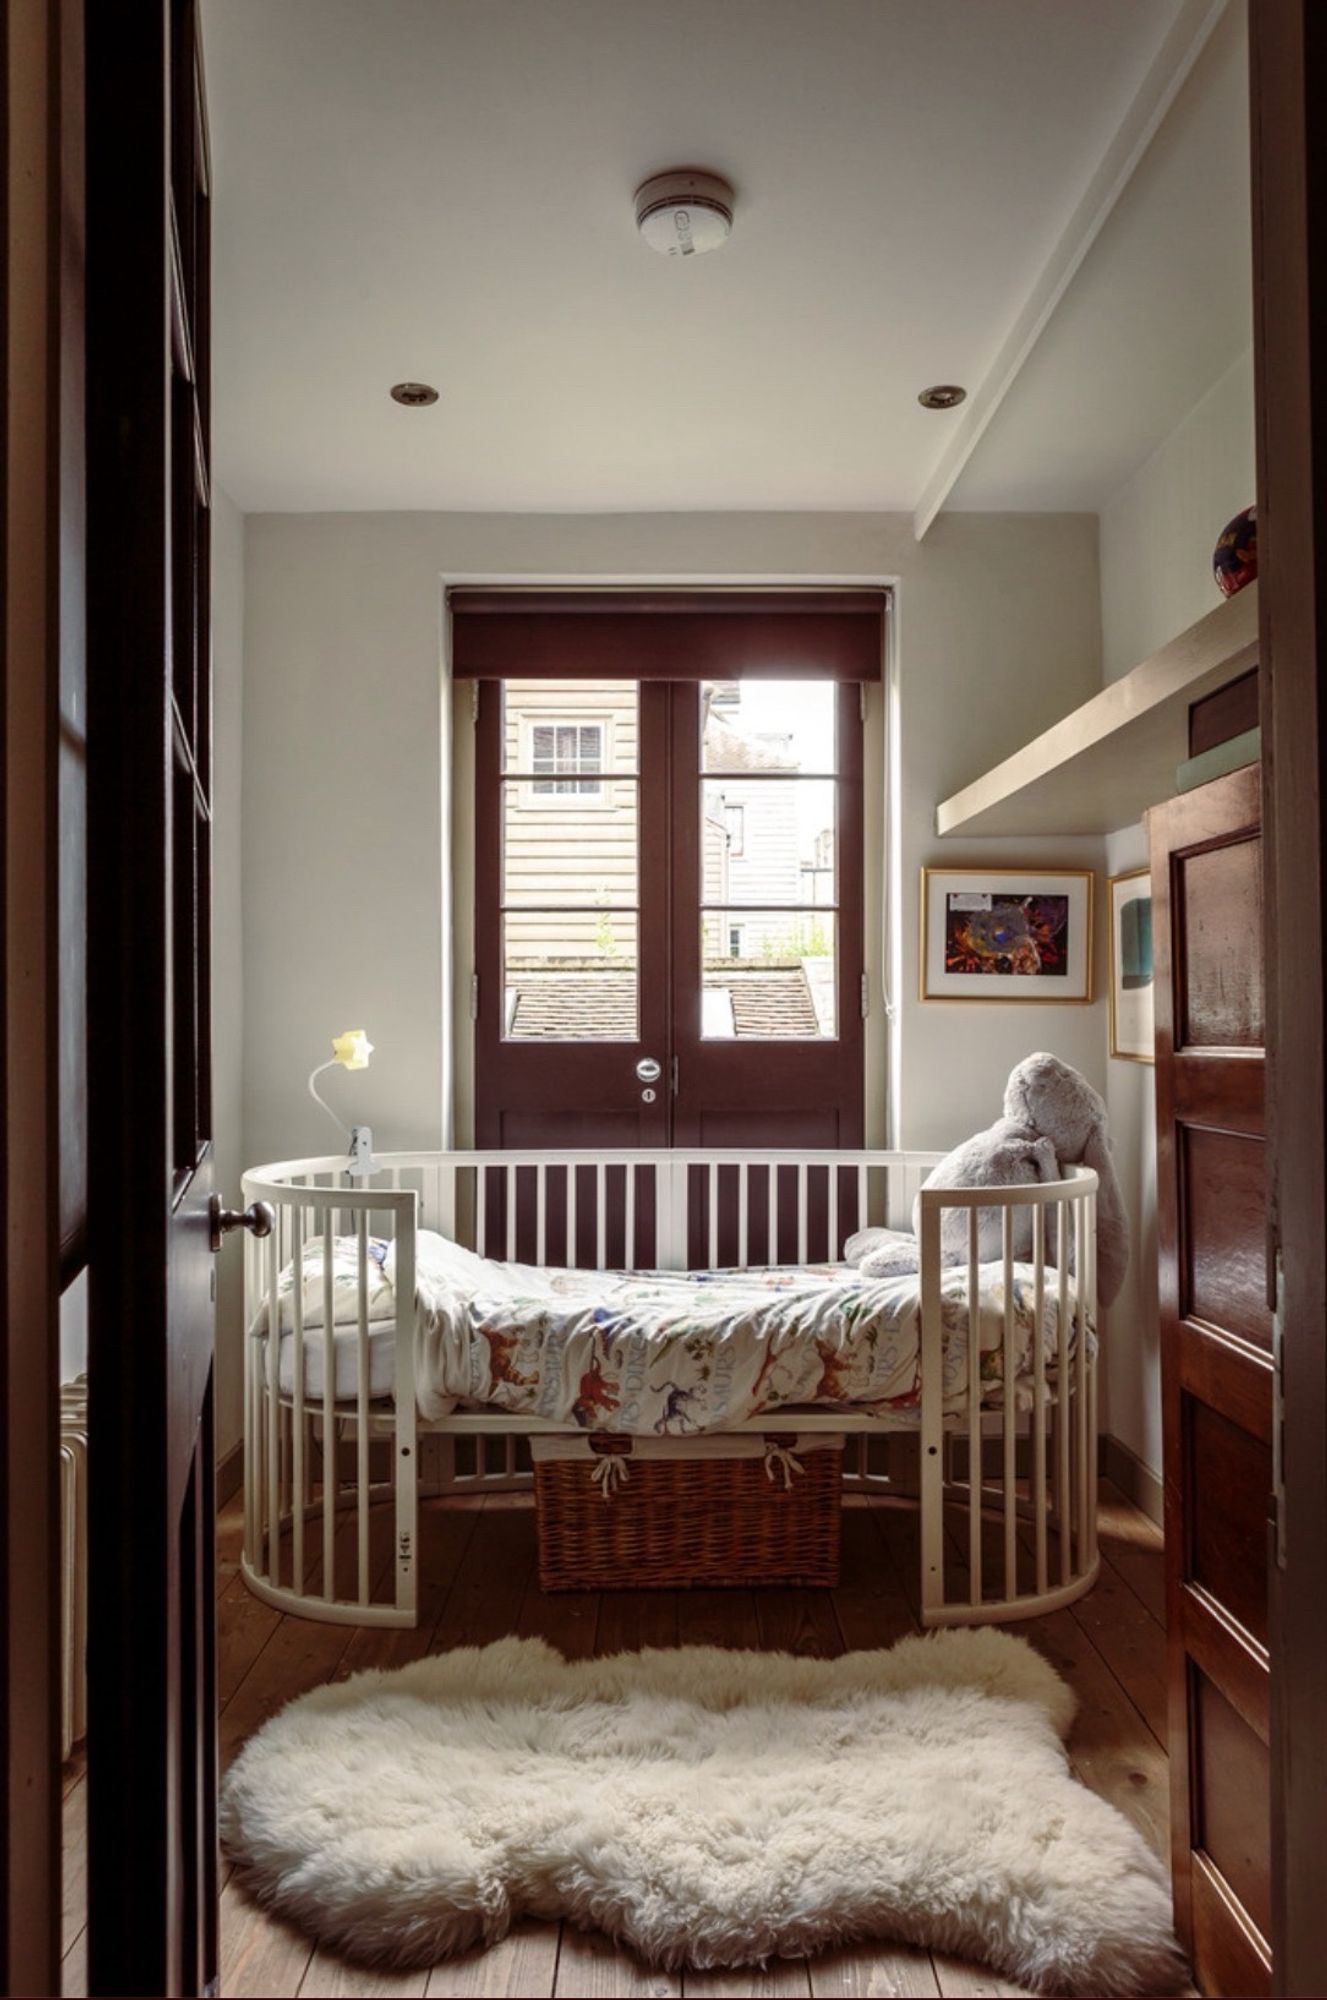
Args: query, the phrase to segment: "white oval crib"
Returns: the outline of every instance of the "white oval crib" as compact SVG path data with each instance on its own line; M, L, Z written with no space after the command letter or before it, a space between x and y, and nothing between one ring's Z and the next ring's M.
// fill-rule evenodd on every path
M914 1410L788 1407L735 1428L756 1432L846 1432L845 1489L910 1495L920 1511L919 1615L927 1626L1005 1621L1039 1615L1079 1598L1097 1578L1096 1174L1079 1166L1061 1183L974 1190L922 1190L934 1153L876 1151L682 1151L439 1152L381 1155L372 1179L349 1181L342 1156L277 1163L243 1175L244 1202L269 1202L276 1221L268 1238L245 1237L245 1445L243 1574L250 1590L286 1612L334 1623L412 1626L417 1620L418 1497L516 1489L532 1484L523 1434L575 1433L577 1427L487 1406L421 1419L416 1382L416 1236L426 1228L486 1257L583 1269L674 1271L838 1262L850 1234L869 1222L907 1229L919 1199L920 1393ZM1014 1247L1017 1211L1030 1211L1032 1253L1021 1275L1033 1290L1031 1364L1014 1395L966 1394L959 1410L944 1403L941 1219L947 1208L966 1214L966 1326L979 1320L978 1211L1001 1217L1003 1312L1001 1382L1015 1382ZM394 1283L387 1321L374 1313L383 1238L394 1246ZM910 1433L918 1439L914 1477L901 1482L888 1443ZM281 1282L312 1255L321 1304L311 1308L304 1282ZM381 1507L394 1510L390 1556L370 1529ZM1054 1313L1053 1350L1039 1337L1045 1311Z

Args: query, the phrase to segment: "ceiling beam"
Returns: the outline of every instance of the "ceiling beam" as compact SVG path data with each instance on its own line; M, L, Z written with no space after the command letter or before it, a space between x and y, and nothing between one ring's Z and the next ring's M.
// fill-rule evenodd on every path
M1026 298L927 481L914 510L914 535L919 542L936 519L1132 176L1230 0L1184 0L1080 200Z

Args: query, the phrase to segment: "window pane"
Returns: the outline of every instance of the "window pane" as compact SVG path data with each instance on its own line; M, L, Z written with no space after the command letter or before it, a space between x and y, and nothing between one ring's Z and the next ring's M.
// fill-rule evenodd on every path
M565 903L605 909L637 904L638 800L636 780L581 779L549 781L545 791L538 780L506 780L503 784L503 901L505 905L544 905Z
M504 922L504 1031L506 1039L571 1042L638 1039L637 920L635 913L563 913L530 911L507 916Z
M702 900L707 903L806 904L831 907L836 901L834 842L837 783L808 779L762 779L734 777L702 780Z
M835 726L838 686L829 682L744 681L721 683L702 682L699 693L702 706L702 768L707 771L769 770L828 774L836 771Z
M561 796L593 795L597 786L582 774L606 771L622 776L637 770L639 689L636 682L536 680L503 682L502 767L504 771L548 774L547 790Z
M743 909L707 912L702 919L703 1004L701 1033L705 1039L816 1039L836 1036L836 978L835 919L830 913Z

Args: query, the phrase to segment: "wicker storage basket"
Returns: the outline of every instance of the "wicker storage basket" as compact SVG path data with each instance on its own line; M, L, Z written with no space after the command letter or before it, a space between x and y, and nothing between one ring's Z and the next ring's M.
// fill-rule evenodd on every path
M791 1585L833 1586L838 1581L842 1434L781 1434L674 1439L549 1437L532 1439L540 1582L545 1591Z

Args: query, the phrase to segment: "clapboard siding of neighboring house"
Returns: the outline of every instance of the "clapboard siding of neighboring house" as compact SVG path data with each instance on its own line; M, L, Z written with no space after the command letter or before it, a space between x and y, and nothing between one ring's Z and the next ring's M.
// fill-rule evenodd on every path
M506 921L508 962L570 957L631 963L635 960L634 918L619 913L637 902L637 789L633 777L639 756L637 684L597 681L506 683L504 765L508 771L542 772L538 779L506 786L504 900L510 903L585 903L585 913L509 915ZM579 737L574 776L566 733L573 729Z
M634 682L542 681L504 684L504 859L506 1031L522 1039L628 1038L634 1033L638 858L638 696ZM798 814L797 784L750 773L796 773L790 737L742 731L740 687L702 692L705 781L700 791L702 903L746 905L704 917L707 1035L814 1035L822 1009L805 955L825 949L790 905L817 899L807 892L813 861ZM829 830L815 839L817 851L833 840Z

